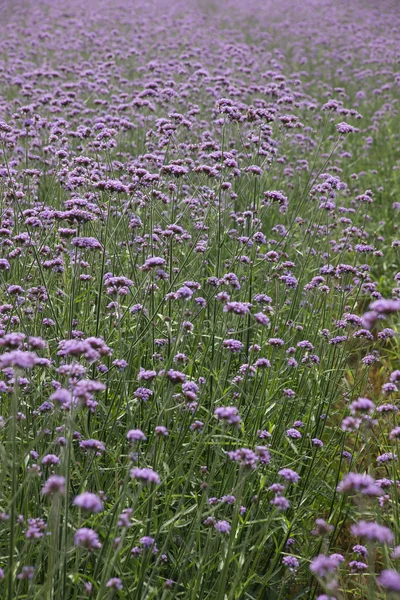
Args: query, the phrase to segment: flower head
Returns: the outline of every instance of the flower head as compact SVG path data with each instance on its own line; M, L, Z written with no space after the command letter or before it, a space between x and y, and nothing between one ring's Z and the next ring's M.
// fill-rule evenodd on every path
M143 483L160 484L161 480L158 474L153 469L149 468L133 468L130 473L131 477Z
M83 527L77 530L74 536L74 541L76 546L80 546L90 551L103 547L99 540L96 532L92 529Z
M103 503L99 497L95 493L85 492L75 497L73 504L78 507L89 512L93 512L95 513L103 511Z

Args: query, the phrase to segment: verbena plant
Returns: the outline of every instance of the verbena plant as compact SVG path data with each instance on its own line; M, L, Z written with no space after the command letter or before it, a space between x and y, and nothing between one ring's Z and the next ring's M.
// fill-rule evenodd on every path
M395 2L381 0L378 7L362 2L312 1L192 3L42 3L19 10L5 4L0 43L0 240L0 420L0 597L9 600L105 598L144 599L381 599L400 593L400 554L398 445L400 268L399 103L400 16Z

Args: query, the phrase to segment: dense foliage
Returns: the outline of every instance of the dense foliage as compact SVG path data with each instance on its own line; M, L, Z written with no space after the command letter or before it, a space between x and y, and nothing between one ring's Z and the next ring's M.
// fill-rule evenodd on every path
M145 599L274 600L302 598L326 600L381 599L400 594L399 450L400 180L400 14L397 1L287 0L148 2L51 0L2 3L0 53L0 597L9 600Z

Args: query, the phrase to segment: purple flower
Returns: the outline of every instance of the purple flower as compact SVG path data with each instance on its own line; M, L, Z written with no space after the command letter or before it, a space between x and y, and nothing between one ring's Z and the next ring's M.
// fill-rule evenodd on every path
M260 312L258 314L257 312L254 316L257 322L258 323L265 326L269 326L270 324L270 320L264 313Z
M225 520L219 520L221 521L217 521L214 526L215 530L221 533L229 534L231 530L231 525Z
M103 511L103 503L99 497L95 493L85 492L75 497L73 504L84 510L96 513Z
M14 350L10 352L2 354L0 357L0 371L8 367L15 367L21 369L30 369L37 365L44 364L45 359L40 359L35 353L31 352L26 352L18 350Z
M258 358L254 364L254 366L257 368L270 368L271 366L271 365L270 361L266 358L260 358L259 360Z
M350 404L350 409L352 414L354 415L358 413L364 413L371 414L374 410L375 409L375 405L370 399L366 398L358 398L358 399Z
M44 536L47 525L43 519L38 518L34 519L28 519L28 528L25 532L25 536L27 540L34 540L42 538Z
M148 271L153 268L160 267L161 267L166 264L166 260L161 257L150 257L146 259L146 260L142 267L141 266L142 271Z
M236 500L235 496L231 495L229 495L221 497L221 502L223 502L231 505L234 504L235 500Z
M115 359L112 364L122 372L124 370L128 367L128 362L122 359Z
M127 508L123 510L123 512L119 515L118 524L117 522L118 527L131 527L132 523L131 522L131 516L133 512L133 510L129 508Z
M336 125L336 127L337 131L342 134L346 134L351 133L357 131L357 129L350 125L344 122L342 122Z
M366 538L367 540L382 543L391 543L394 538L393 534L390 529L384 526L380 525L375 522L367 522L362 520L357 523L351 527L351 531L353 535Z
M139 429L131 429L133 430L129 430L126 436L127 440L131 442L138 441L146 441L147 439L145 434Z
M58 493L61 494L65 494L65 477L56 475L51 475L47 480L44 485L41 491L43 495L47 495L48 496L53 495Z
M382 387L382 391L384 394L388 394L395 393L398 391L396 384L388 382L389 383L385 383Z
M258 458L261 464L269 465L271 458L269 450L264 446L256 446L255 451Z
M400 592L400 574L393 570L386 569L381 572L378 579L379 584L387 590L396 593Z
M284 340L283 340L279 338L270 338L268 341L269 344L274 347L279 347L284 345Z
M397 426L390 432L389 437L391 439L400 439L400 426Z
M351 572L356 573L360 573L365 571L368 569L368 565L366 563L354 560L349 562L349 566L351 570Z
M347 336L337 336L329 339L328 343L331 345L336 345L344 342L347 340Z
M389 453L385 453L377 457L377 462L380 466L381 465L387 462L393 461L397 462L398 459L396 454L395 454L391 452L387 452Z
M195 431L200 431L203 429L204 425L204 424L202 421L196 420L190 425L190 430Z
M326 522L324 519L319 518L315 520L315 522L316 527L315 528L311 533L316 536L323 536L333 531L334 527Z
M82 440L79 444L80 448L84 450L90 450L95 451L96 456L100 456L101 454L105 452L105 447L104 443L98 440L94 439L90 439L88 440Z
M250 310L251 304L250 304L246 302L227 302L224 307L223 311L226 312L231 312L238 315L243 316L250 313Z
M357 545L353 546L352 550L354 553L359 555L365 558L368 556L368 551L366 547L361 545Z
M60 463L60 460L56 455L52 454L47 454L49 455L44 456L41 462L42 462L43 465L56 465Z
M400 311L400 299L381 299L377 300L370 305L370 310L380 314L389 314L394 313Z
M294 471L288 468L284 468L277 473L287 481L291 483L295 483L299 481L300 477L297 472Z
M284 496L278 495L269 503L274 506L279 510L281 511L285 511L290 507L290 503Z
M344 493L359 492L363 495L370 496L378 496L382 494L382 492L378 486L376 486L374 478L366 474L348 473L338 485L337 490Z
M71 245L78 248L82 249L101 250L102 246L100 242L95 238L91 237L76 237L71 240Z
M153 391L147 388L142 387L135 389L134 396L146 403L153 394Z
M81 528L76 531L74 537L74 541L76 546L82 547L90 551L101 548L102 544L99 541L97 533L93 529L87 528Z
M175 298L178 299L188 300L191 299L194 293L192 289L186 286L181 286L183 287L179 288L175 294Z
M390 375L390 382L394 383L396 382L400 382L400 370L394 370Z
M296 289L298 284L298 282L296 278L292 275L284 275L279 278L282 282L284 282L288 288Z
M299 563L298 559L294 556L289 555L291 556L285 556L282 560L282 564L287 567L288 567L291 572L293 572L299 567Z
M392 551L390 555L390 557L394 560L400 558L400 546L396 546Z
M292 439L300 439L302 436L300 432L296 429L295 428L291 428L286 431L287 438L288 437Z
M278 494L282 493L285 490L285 486L279 483L275 483L268 487L268 489L272 492Z
M153 469L149 468L133 468L130 472L130 476L135 479L143 483L156 484L160 484L161 480L158 474Z
M275 201L280 207L279 212L284 213L288 210L288 198L280 191L271 190L271 191L264 192L264 199L265 197L264 203L267 205Z
M251 469L255 469L259 460L257 456L252 450L245 448L241 448L234 451L228 452L228 455L231 460L235 462L238 462L241 466L246 467Z
M231 425L240 426L241 420L237 407L232 406L230 407L217 407L214 412L215 417L219 420L224 421Z
M271 438L271 434L266 430L258 430L257 432L257 436L261 439L269 439Z
M161 426L156 426L154 430L155 434L160 437L165 437L169 435L168 429L164 426L160 425Z
M323 441L317 438L312 438L312 444L317 447L322 447L324 446Z
M186 375L184 373L171 369L167 372L166 376L173 384L184 383L186 379Z
M233 339L227 339L223 341L223 347L229 350L233 353L237 353L241 352L242 349L243 351L244 345L240 341Z
M143 536L139 541L143 548L147 549L151 549L153 554L156 554L158 551L154 538L153 538L149 536Z
M59 344L59 349L57 354L60 356L82 356L91 363L99 359L103 356L109 356L113 351L105 344L104 340L100 338L91 337L84 340L78 340L74 339L68 340L62 340Z
M35 572L35 570L33 566L24 566L22 569L21 573L17 574L17 579L22 580L26 580L30 581L34 578Z
M381 298L381 299L374 301L370 306L370 310L362 315L362 323L365 328L370 329L375 323L380 315L386 315L395 313L400 311L400 299L385 299Z
M320 554L311 561L310 568L311 572L321 578L327 577L335 572L339 565L341 561L339 561L337 557L333 555L332 556L328 556Z
M123 589L123 585L121 580L118 578L110 578L106 584L106 587L110 589L114 589L114 590L118 591Z

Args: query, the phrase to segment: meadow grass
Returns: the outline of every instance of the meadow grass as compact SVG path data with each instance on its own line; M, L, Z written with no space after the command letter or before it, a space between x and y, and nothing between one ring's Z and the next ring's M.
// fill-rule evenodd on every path
M149 599L277 600L292 599L381 600L400 594L400 533L398 500L400 252L400 134L399 99L400 21L395 1L346 3L323 0L237 3L113 2L28 4L21 15L7 5L0 43L0 301L0 527L0 597L8 600Z

